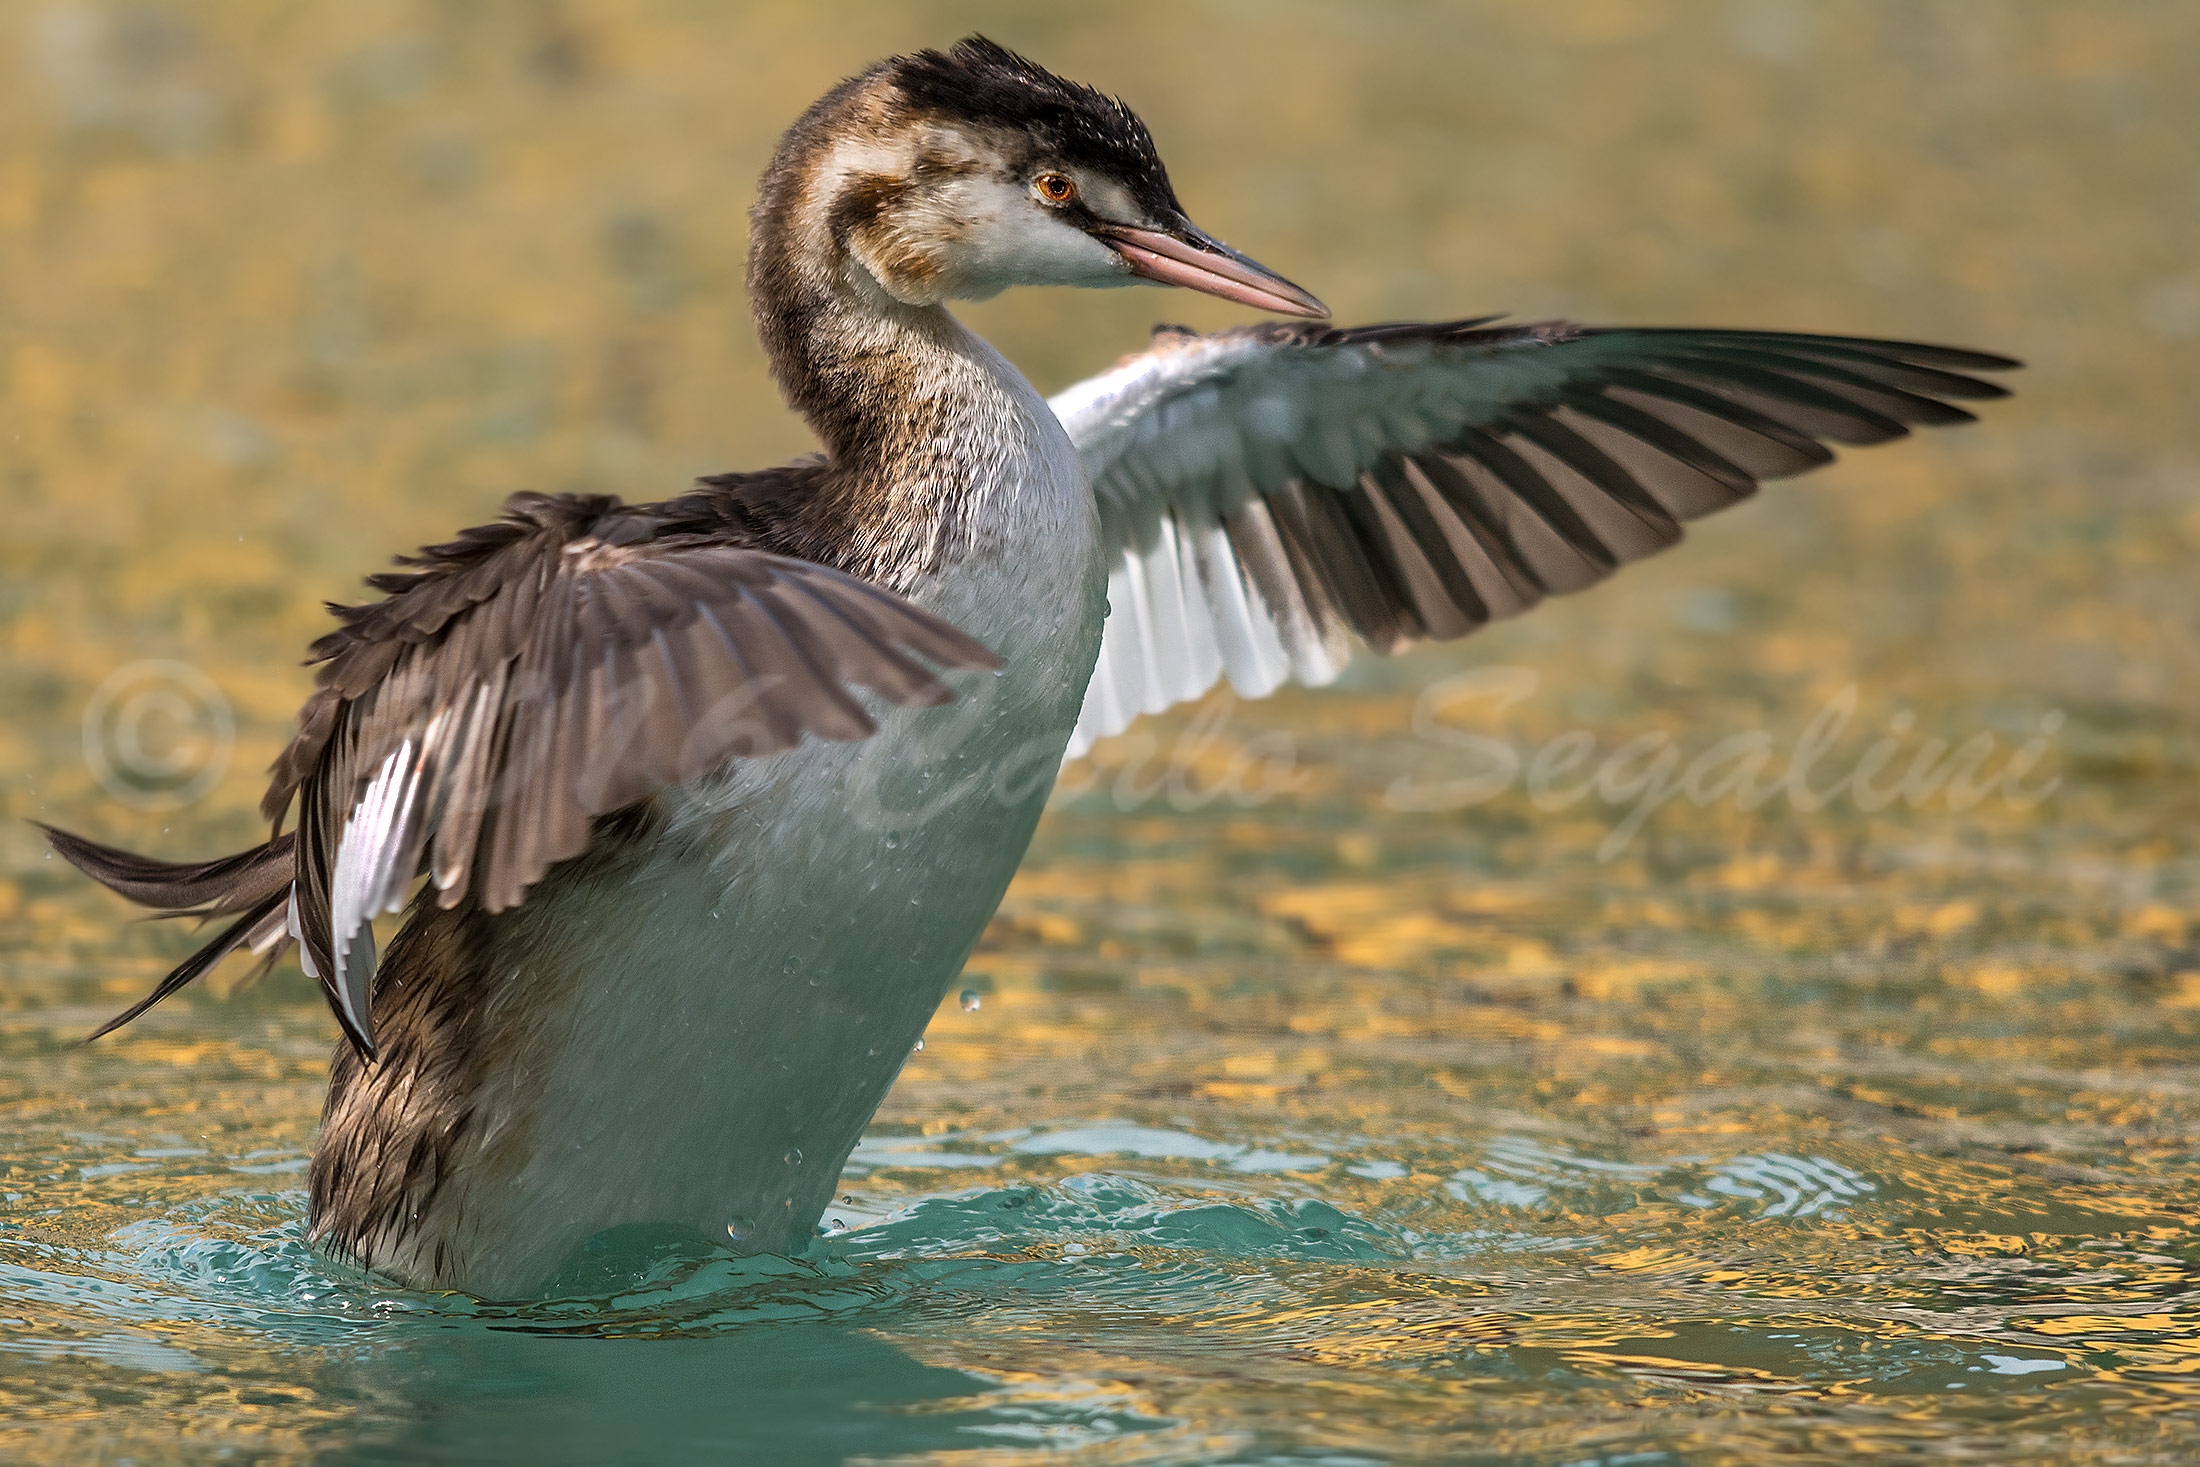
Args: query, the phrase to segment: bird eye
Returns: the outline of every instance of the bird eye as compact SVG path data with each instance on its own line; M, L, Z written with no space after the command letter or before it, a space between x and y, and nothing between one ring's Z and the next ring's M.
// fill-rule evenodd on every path
M1073 200L1076 194L1076 186L1070 178L1059 173L1049 172L1037 176L1033 184L1042 198L1050 204L1063 205Z

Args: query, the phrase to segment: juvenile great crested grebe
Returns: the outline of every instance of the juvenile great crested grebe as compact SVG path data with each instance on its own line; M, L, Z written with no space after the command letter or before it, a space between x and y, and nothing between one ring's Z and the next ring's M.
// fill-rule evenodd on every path
M882 62L831 90L785 134L761 182L746 279L775 378L825 451L771 470L715 476L664 503L522 493L491 523L404 560L314 648L319 678L263 804L269 843L208 864L166 864L49 830L59 852L134 902L229 923L104 1034L243 948L271 963L296 942L343 1029L310 1173L312 1235L403 1283L507 1297L537 1288L591 1234L628 1222L687 1224L755 1252L799 1249L828 1204L843 1163L1005 891L1065 753L1228 679L1245 696L1333 678L1359 643L1381 652L1465 634L1677 541L1681 523L1832 458L1821 442L1873 443L1970 416L1948 400L2004 395L1967 373L2015 366L2008 358L1907 342L1723 330L1590 329L1568 324L1261 325L1203 336L1162 328L1146 352L1048 402L945 308L1017 285L1170 283L1295 318L1327 314L1314 297L1200 232L1182 212L1147 130L1126 106L980 39ZM403 908L405 923L378 961L370 919Z

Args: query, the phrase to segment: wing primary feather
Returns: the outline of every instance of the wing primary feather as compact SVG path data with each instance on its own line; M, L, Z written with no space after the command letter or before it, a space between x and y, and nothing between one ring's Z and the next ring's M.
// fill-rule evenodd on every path
M1535 572L1529 552L1519 539L1512 516L1504 512L1465 465L1474 464L1475 472L1492 480L1490 488L1504 494L1505 487L1487 467L1463 456L1457 461L1438 452L1415 457L1411 462L1439 499L1484 550L1490 561L1521 600L1531 605L1541 600L1545 589Z
M1715 476L1600 417L1568 403L1552 410L1553 418L1615 462L1651 495L1673 521L1691 520L1732 505L1755 490L1754 482L1744 477L1738 486L1728 478Z
M1248 499L1225 523L1232 545L1252 584L1273 615L1280 642L1295 676L1310 686L1323 685L1336 677L1346 652L1332 611L1318 584L1309 576L1303 577L1281 535L1265 498Z
M150 993L98 1027L83 1042L90 1043L124 1026L193 981L247 942L248 937L263 924L270 915L283 909L284 895L277 892L250 909L160 980Z
M1674 378L1618 367L1598 374L1609 387L1620 388L1680 407L1772 440L1817 465L1833 462L1834 454L1814 437L1731 397Z
M1705 354L1675 355L1645 363L1655 372L1704 382L1721 395L1738 393L1745 402L1764 410L1767 403L1782 410L1779 414L1813 436L1864 446L1903 437L1910 431L1903 423L1809 382L1723 357Z
M1975 421L1975 415L1952 404L1892 386L1838 364L1771 350L1754 348L1720 352L1718 360L1745 363L1826 387L1838 397L1900 423L1946 426Z
M301 790L298 838L297 915L301 946L307 955L308 969L326 983L334 968L329 900L330 864L334 854L335 834L329 827L329 809L334 785L350 789L349 764L355 737L348 719L339 729L313 778Z
M1367 562L1353 525L1326 491L1308 491L1303 480L1295 479L1264 497L1282 547L1293 568L1295 581L1307 592L1310 609L1320 596L1323 606L1363 641L1395 641L1395 627L1378 584L1377 573Z
M1646 444L1686 464L1739 494L1747 494L1755 488L1753 476L1706 445L1665 421L1617 399L1600 389L1583 387L1569 391L1565 399L1572 408L1642 440Z
M267 893L287 886L295 866L294 836L282 835L248 851L208 862L170 863L111 846L32 820L54 851L85 874L134 903L164 913L193 917L227 915L258 903Z
M1463 634L1470 627L1463 612L1454 604L1434 566L1432 556L1449 556L1439 531L1433 548L1423 543L1420 531L1409 523L1370 471L1364 473L1354 498L1376 530L1400 592L1399 622L1414 639L1449 639Z
M1451 548L1450 540L1418 490L1407 479L1402 455L1391 453L1377 460L1366 475L1370 493L1380 493L1405 524L1440 584L1454 612L1465 623L1451 635L1458 635L1490 619L1490 610Z
M1630 512L1656 537L1668 543L1679 535L1674 519L1632 475L1581 436L1547 413L1520 413L1514 420L1514 428L1524 437L1546 450L1618 505Z
M2024 366L2020 360L2003 355L1896 339L1767 331L1727 330L1685 327L1584 328L1580 334L1588 338L1656 341L1682 339L1691 342L1733 343L1739 345L1776 342L1819 349L1854 349L1901 361L1962 371L1985 370L1991 371L2010 370Z
M1427 635L1408 587L1409 578L1377 508L1356 481L1351 489L1328 493L1301 484L1298 497L1317 559L1327 559L1337 579L1329 584L1332 593L1354 618L1354 630L1373 648L1389 654L1403 643Z
M1464 472L1439 455L1403 458L1400 468L1442 526L1458 529L1451 543L1457 563L1468 576L1492 620L1518 614L1539 603L1545 593L1520 560L1507 526L1493 519L1481 491Z
M333 1008L345 1032L367 1061L375 1060L378 1052L370 1015L371 993L379 962L371 923L360 927L350 938L338 938L336 975L329 988Z
M1604 574L1617 567L1619 558L1555 488L1516 451L1485 432L1469 428L1460 434L1454 445L1460 453L1486 468L1518 502L1534 513L1558 538ZM1522 564L1533 566L1524 556Z
M1773 338L1780 351L1808 360L1824 360L1842 364L1884 387L1891 387L1923 396L1969 400L1998 400L2010 396L2009 388L1975 377L1819 339L1807 338Z

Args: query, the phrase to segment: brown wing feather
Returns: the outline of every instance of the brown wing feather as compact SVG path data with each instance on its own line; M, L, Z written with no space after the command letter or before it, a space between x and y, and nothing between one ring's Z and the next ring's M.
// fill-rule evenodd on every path
M292 744L277 761L263 810L276 822L296 802L297 926L308 967L321 976L354 1044L372 1053L365 994L374 959L367 922L427 869L445 908L467 903L495 912L518 904L550 867L587 847L593 821L736 759L785 751L805 739L859 739L875 729L856 689L897 704L942 704L952 694L932 669L992 668L998 660L981 644L894 594L829 568L727 540L723 518L700 533L694 504L632 508L603 497L520 495L502 519L402 562L406 570L374 578L386 600L336 611L343 624L314 648L322 668Z

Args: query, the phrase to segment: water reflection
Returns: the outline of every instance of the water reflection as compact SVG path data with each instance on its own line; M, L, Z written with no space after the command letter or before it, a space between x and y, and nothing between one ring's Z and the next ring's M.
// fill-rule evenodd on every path
M18 5L0 27L0 1113L0 1457L419 1460L1523 1461L2184 1460L2200 1417L2200 859L2191 304L2200 10L2122 0L2079 7L1487 4L1364 7L1121 5L1095 16L888 6L313 7L272 26L249 4ZM1878 452L1701 525L1677 553L1454 648L1357 669L1342 689L1200 708L1098 752L1065 792L965 980L980 1006L947 1002L850 1168L834 1234L793 1264L656 1248L642 1285L608 1283L616 1251L580 1265L561 1300L505 1311L379 1288L304 1251L297 1189L332 1034L312 987L290 973L222 1001L200 994L91 1049L74 1043L183 952L188 933L136 926L46 862L20 817L61 819L163 854L235 847L305 681L294 660L364 571L526 486L664 494L695 472L766 463L808 447L767 388L736 297L747 188L775 131L833 75L977 23L1131 99L1152 121L1195 213L1362 320L1494 310L1899 333L2011 349L2036 363L1989 426ZM1463 771L1414 721L1429 688L1505 667L1535 670L1533 693L1465 725L1524 754L1585 731L1604 752L1656 734L1690 754L1757 732L1790 749L1817 709L1854 707L1837 774L1900 726L1899 754L1990 733L2006 753L2054 723L2043 801L1658 804L1612 843L1641 802L1540 802L1522 779L1469 806L1402 809L1385 791L1441 791ZM971 315L1048 388L1102 366L1164 312L1205 328L1241 318L1214 304L1128 291L1007 297ZM85 742L102 684L147 659L183 662L217 689L232 723L183 724L116 802ZM175 754L223 748L227 764L196 805L160 807ZM128 739L93 718L110 783Z
M992 1384L963 1372L927 1366L867 1330L808 1324L766 1324L689 1338L586 1338L504 1330L424 1338L377 1352L334 1380L375 1400L384 1423L364 1440L331 1447L326 1461L405 1462L428 1460L636 1463L704 1459L820 1464L969 1445L969 1429L986 1418L969 1401Z

